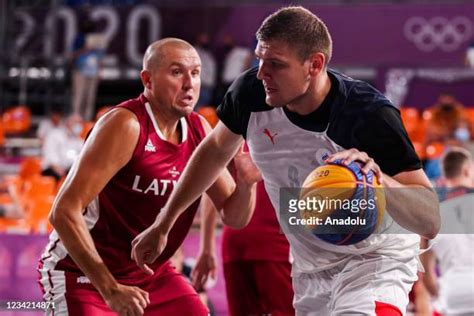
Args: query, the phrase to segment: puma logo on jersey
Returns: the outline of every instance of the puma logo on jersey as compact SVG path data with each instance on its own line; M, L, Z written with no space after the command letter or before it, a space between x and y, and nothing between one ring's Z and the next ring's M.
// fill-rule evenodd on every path
M269 128L265 128L263 132L270 140L274 146L275 142L274 141L275 136L279 135L278 134L278 133L273 134L272 136L271 132L267 129Z
M156 148L155 147L151 141L151 139L148 139L148 140L145 146L145 151L154 152L156 152Z

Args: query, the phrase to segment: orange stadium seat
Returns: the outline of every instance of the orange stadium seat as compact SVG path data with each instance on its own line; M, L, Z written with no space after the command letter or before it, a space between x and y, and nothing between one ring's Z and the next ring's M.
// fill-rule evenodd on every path
M14 134L25 133L30 129L31 125L31 113L30 109L25 106L17 106L8 110L3 114L2 118L2 122L4 130L6 134Z
M24 179L26 179L36 175L39 175L41 172L41 158L39 157L26 157L28 158L24 158L20 164L19 176Z
M413 141L413 145L415 149L415 151L420 159L422 160L426 159L426 155L425 148L422 142L417 141Z
M91 121L88 121L83 123L83 129L80 136L82 139L86 139L86 138L93 127L95 123Z
M52 206L54 200L54 196L35 196L29 200L26 204L25 209L26 221L29 228L30 232L37 233L46 233L51 232L52 228L51 224L49 223L48 216Z
M53 177L45 176L38 175L30 178L31 179L26 180L24 186L23 191L21 195L23 199L27 198L31 198L39 196L50 196L55 194L56 188L56 181Z
M468 120L470 124L471 134L471 138L474 138L474 107L467 107L469 108L465 108L466 117Z
M419 120L419 113L417 108L411 107L401 107L400 110L402 120L404 124L410 124L417 123Z
M219 120L215 108L211 106L204 106L197 109L197 113L198 113L206 119L211 126L211 127L215 127L217 124Z
M0 146L3 146L5 143L5 132L3 126L3 124L0 120Z
M417 108L409 107L401 107L400 110L402 121L409 136L412 141L421 142L423 141L426 131L426 127L422 124L420 124L421 119Z
M9 193L4 195L10 196L10 201L11 199L10 194L17 196L17 197L21 195L24 189L25 182L32 177L39 176L41 172L41 161L39 157L28 157L24 158L20 164L19 172L15 175L8 175L4 176L5 185L8 189Z
M426 158L430 160L432 160L439 159L444 152L445 150L445 146L443 143L439 142L433 142L426 147Z

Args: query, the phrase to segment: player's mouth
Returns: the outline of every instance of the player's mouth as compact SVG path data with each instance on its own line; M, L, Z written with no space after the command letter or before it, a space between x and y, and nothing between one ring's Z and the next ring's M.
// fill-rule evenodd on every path
M193 104L194 98L192 95L187 95L181 98L181 102L187 105L189 105Z
M265 89L264 87L266 94L273 94L278 91L278 89L265 86Z

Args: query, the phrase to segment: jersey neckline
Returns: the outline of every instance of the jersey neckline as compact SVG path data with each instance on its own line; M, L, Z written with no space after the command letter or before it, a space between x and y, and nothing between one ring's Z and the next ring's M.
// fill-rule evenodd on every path
M158 123L155 118L149 102L145 102L145 108L148 115L152 123L155 130L155 132L160 139L164 141L169 143L167 139L164 136L162 132L159 127ZM180 142L175 145L179 145L185 142L186 142L188 135L188 126L185 117L181 117L179 122L180 122L181 129L182 135Z

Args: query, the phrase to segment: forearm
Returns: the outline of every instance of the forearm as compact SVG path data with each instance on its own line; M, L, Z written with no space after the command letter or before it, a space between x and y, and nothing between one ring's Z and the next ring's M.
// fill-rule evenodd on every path
M171 195L165 207L158 217L154 224L160 226L160 229L166 233L170 230L176 220L183 211L188 207L205 191L211 186L235 154L238 147L227 150L223 150L213 138L208 136L196 150L192 156Z
M432 189L424 187L420 185L403 185L396 180L384 174L384 182L387 206L387 210L394 220L401 226L413 232L430 239L434 238L439 231L440 225L439 205L437 195Z
M250 185L242 183L238 183L233 193L226 202L221 212L222 219L225 224L232 227L237 229L245 227L249 222L253 214L255 208L256 192L256 184Z
M96 288L103 296L108 294L118 286L117 282L107 267L98 253L83 217L81 212L68 212L60 207L56 207L50 217L50 221L60 237L62 243L63 243L69 254L82 271Z
M215 253L215 232L217 220L217 212L214 205L210 199L207 195L203 195L201 202L201 227L200 252L203 253L211 254Z

